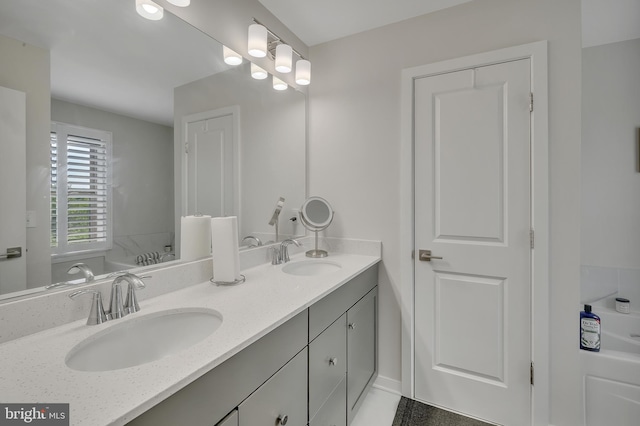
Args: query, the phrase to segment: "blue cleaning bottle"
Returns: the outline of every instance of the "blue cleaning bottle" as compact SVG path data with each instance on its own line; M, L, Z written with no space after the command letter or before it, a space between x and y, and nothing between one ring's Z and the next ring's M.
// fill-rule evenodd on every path
M584 311L580 311L580 349L597 352L600 352L601 338L601 321L599 316L593 313L591 305L584 305Z

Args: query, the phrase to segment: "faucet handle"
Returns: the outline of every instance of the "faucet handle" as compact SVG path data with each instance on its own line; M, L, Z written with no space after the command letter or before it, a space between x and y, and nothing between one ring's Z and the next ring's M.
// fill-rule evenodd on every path
M143 278L150 278L150 276L139 277L132 274L129 278L126 299L124 305L124 309L126 314L138 312L140 309L137 299L136 293L135 289L144 289L146 286L142 279Z
M89 316L87 320L87 325L94 325L104 323L109 319L105 313L103 306L101 292L94 290L86 289L84 290L80 290L70 293L69 296L72 300L83 294L93 294L93 298L90 312Z

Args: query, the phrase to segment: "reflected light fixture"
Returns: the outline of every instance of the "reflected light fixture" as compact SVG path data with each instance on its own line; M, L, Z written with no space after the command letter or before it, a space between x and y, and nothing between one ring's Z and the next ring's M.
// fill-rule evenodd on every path
M275 68L278 72L285 73L289 73L292 68L292 49L290 45L284 44L280 44L276 46L275 64Z
M138 14L147 19L152 20L159 20L163 18L163 13L164 9L162 7L150 0L135 0L136 10Z
M166 0L170 3L176 6L181 7L186 7L190 5L190 1L192 0Z
M257 65L253 63L251 63L251 75L254 79L261 80L265 79L268 77L268 73L263 69Z
M296 61L296 66L295 79L296 83L300 85L309 85L310 83L311 65L310 61L303 59Z
M232 66L240 65L243 61L243 59L241 55L229 48L223 45L223 54L224 62L229 65L234 65Z
M282 91L286 90L288 87L288 85L286 83L275 76L273 76L273 87L275 90Z
M266 56L267 52L267 28L259 24L251 24L248 29L248 53L252 56L261 58Z

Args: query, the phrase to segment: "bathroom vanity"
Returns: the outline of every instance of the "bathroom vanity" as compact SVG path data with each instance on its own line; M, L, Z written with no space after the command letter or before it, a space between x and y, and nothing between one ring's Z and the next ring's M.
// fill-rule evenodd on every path
M242 351L127 424L138 426L144 425L181 424L209 426L218 425L233 426L284 425L347 425L377 376L377 266L372 266Z
M211 264L211 259L177 265L154 271L144 290L139 293L141 311L123 318L92 326L86 325L86 318L59 325L0 344L0 356L4 361L0 366L0 400L7 402L69 403L71 425L168 425L181 424L214 426L305 425L348 425L377 375L377 286L380 243L375 241L372 249L339 251L346 243L336 242L326 259L309 259L302 253L291 256L291 262L279 265L264 263L242 269L247 282L234 286L216 286L201 278L179 290L157 293L180 277L187 281L193 270ZM73 367L70 362L82 348L108 335L120 335L123 329L146 329L158 319L165 325L168 316L180 314L193 320L197 314L212 314L219 318L215 331L190 346L152 360L135 363L126 368L91 366L87 369ZM36 298L23 307L0 305L0 314L13 316L11 308L20 312L33 312L34 325L51 320L51 314L82 302L69 300L65 291L59 291L60 305L49 296L47 312L36 311ZM95 283L95 288L104 294L110 283ZM266 251L245 254L264 259ZM193 333L191 327L183 327L185 336Z

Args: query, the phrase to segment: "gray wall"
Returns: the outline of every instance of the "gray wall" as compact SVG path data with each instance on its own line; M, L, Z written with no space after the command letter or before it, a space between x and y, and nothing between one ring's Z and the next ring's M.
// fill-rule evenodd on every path
M582 146L582 264L586 265L640 269L640 177L638 161L640 146L640 39L636 39L583 49Z
M50 57L48 51L0 35L0 85L26 93L26 107L27 123L26 142L27 192L26 196L27 210L36 211L37 228L27 228L27 251L26 255L27 269L27 288L36 287L50 283L50 246L49 242L50 228L49 224L50 212L49 196L50 178L49 138L50 126ZM23 223L16 226L25 226Z
M401 282L400 263L400 147L401 69L540 40L549 40L550 232L550 337L551 423L558 425L581 424L581 393L576 326L579 296L580 234L580 133L581 21L580 0L555 1L551 0L477 0L456 7L312 47L313 79L310 90L309 192L326 197L338 213L327 235L382 240L384 249L380 278L380 374L395 381L401 378L401 331L400 288L411 283Z

